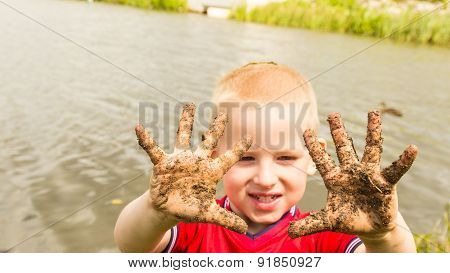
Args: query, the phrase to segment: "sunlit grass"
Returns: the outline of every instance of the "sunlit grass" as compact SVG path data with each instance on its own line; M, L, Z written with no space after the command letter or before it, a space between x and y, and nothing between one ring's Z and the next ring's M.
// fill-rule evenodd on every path
M446 206L444 214L442 219L436 223L434 227L432 232L427 234L417 234L414 236L416 243L418 252L431 253L443 252L448 253L450 252L450 220L449 222L450 214L450 202Z
M317 0L313 2L306 0L288 0L281 3L272 3L247 11L245 6L238 7L231 12L231 18L242 21L246 21L291 27L296 27L334 32L350 33L360 35L372 36L381 38L386 37L399 41L434 44L450 47L450 16L448 12L437 11L427 16L425 11L416 11L410 8L397 13L389 12L387 8L374 8L370 9L361 5L357 0Z
M126 5L147 9L161 10L170 11L182 12L187 11L187 0L96 0L94 1Z

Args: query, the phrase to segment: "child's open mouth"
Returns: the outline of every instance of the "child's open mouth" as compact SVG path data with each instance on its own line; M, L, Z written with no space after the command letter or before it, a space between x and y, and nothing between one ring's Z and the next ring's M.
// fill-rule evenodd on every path
M279 200L282 195L277 193L272 194L262 193L261 194L257 193L249 193L248 196L250 196L254 203L257 208L263 210L271 210L275 209L275 207Z

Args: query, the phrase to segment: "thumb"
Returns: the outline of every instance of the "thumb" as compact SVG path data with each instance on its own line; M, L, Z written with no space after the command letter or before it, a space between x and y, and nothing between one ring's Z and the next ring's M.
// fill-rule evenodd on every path
M313 213L303 219L291 222L288 229L288 233L291 238L295 238L308 235L319 232L332 229L330 225L324 210L320 210L319 212Z
M208 210L204 215L203 220L208 223L211 223L219 225L231 230L242 234L246 232L248 227L245 221L236 214L225 209L220 207L217 203L213 203Z

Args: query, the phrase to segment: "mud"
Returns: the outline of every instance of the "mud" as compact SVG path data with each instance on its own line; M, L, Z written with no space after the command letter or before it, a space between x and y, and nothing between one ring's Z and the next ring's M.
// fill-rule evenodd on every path
M348 136L339 113L333 113L327 116L340 165L338 167L331 157L323 148L318 141L316 132L309 130L305 130L304 137L307 148L321 175L328 190L327 202L324 209L305 218L291 223L288 230L290 236L294 238L328 230L352 234L369 236L373 234L378 234L392 230L395 226L398 204L396 189L395 185L411 166L417 155L417 148L413 145L408 146L399 159L381 171L380 164L383 143L380 114L377 110L368 113L368 121L366 143L364 154L361 161L359 160L351 138Z
M218 206L215 200L217 183L230 167L237 162L243 154L252 144L251 138L245 137L230 150L215 159L211 158L212 151L216 146L219 139L224 133L227 120L226 114L220 113L203 136L203 141L193 153L190 148L190 139L192 132L195 110L195 104L188 104L183 109L180 120L176 141L176 148L173 154L166 154L154 141L141 125L136 126L136 133L140 146L148 153L154 165L153 175L150 181L150 201L154 208L179 221L188 222L214 223L240 233L245 233L248 225L237 215Z

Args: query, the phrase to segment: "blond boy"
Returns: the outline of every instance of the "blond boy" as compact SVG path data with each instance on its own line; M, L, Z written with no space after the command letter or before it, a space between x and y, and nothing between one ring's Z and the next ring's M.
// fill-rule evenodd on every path
M358 159L350 137L348 137L339 114L333 113L328 118L340 165L336 164L325 151L326 141L317 138L318 120L316 99L309 83L295 71L285 66L272 63L251 63L229 73L218 83L213 99L220 112L204 136L204 140L195 151L191 151L190 143L195 107L192 103L185 106L180 121L174 152L169 155L160 149L140 124L135 128L141 147L149 154L154 166L149 190L126 206L119 217L115 230L115 238L120 251L128 252L415 252L415 244L409 229L398 211L398 204L395 184L413 163L418 150L410 145L395 163L381 171L379 164L382 149L381 124L379 112L370 112L365 150L362 159ZM305 193L307 176L314 174L316 168L320 172L328 191L327 203L324 209L314 213L302 212L295 206ZM292 134L292 113L302 117L299 129L306 129L303 134L305 145L297 135ZM216 184L222 178L226 196L215 201ZM283 114L267 112L272 101L277 101ZM293 105L297 107L293 111L286 111Z

